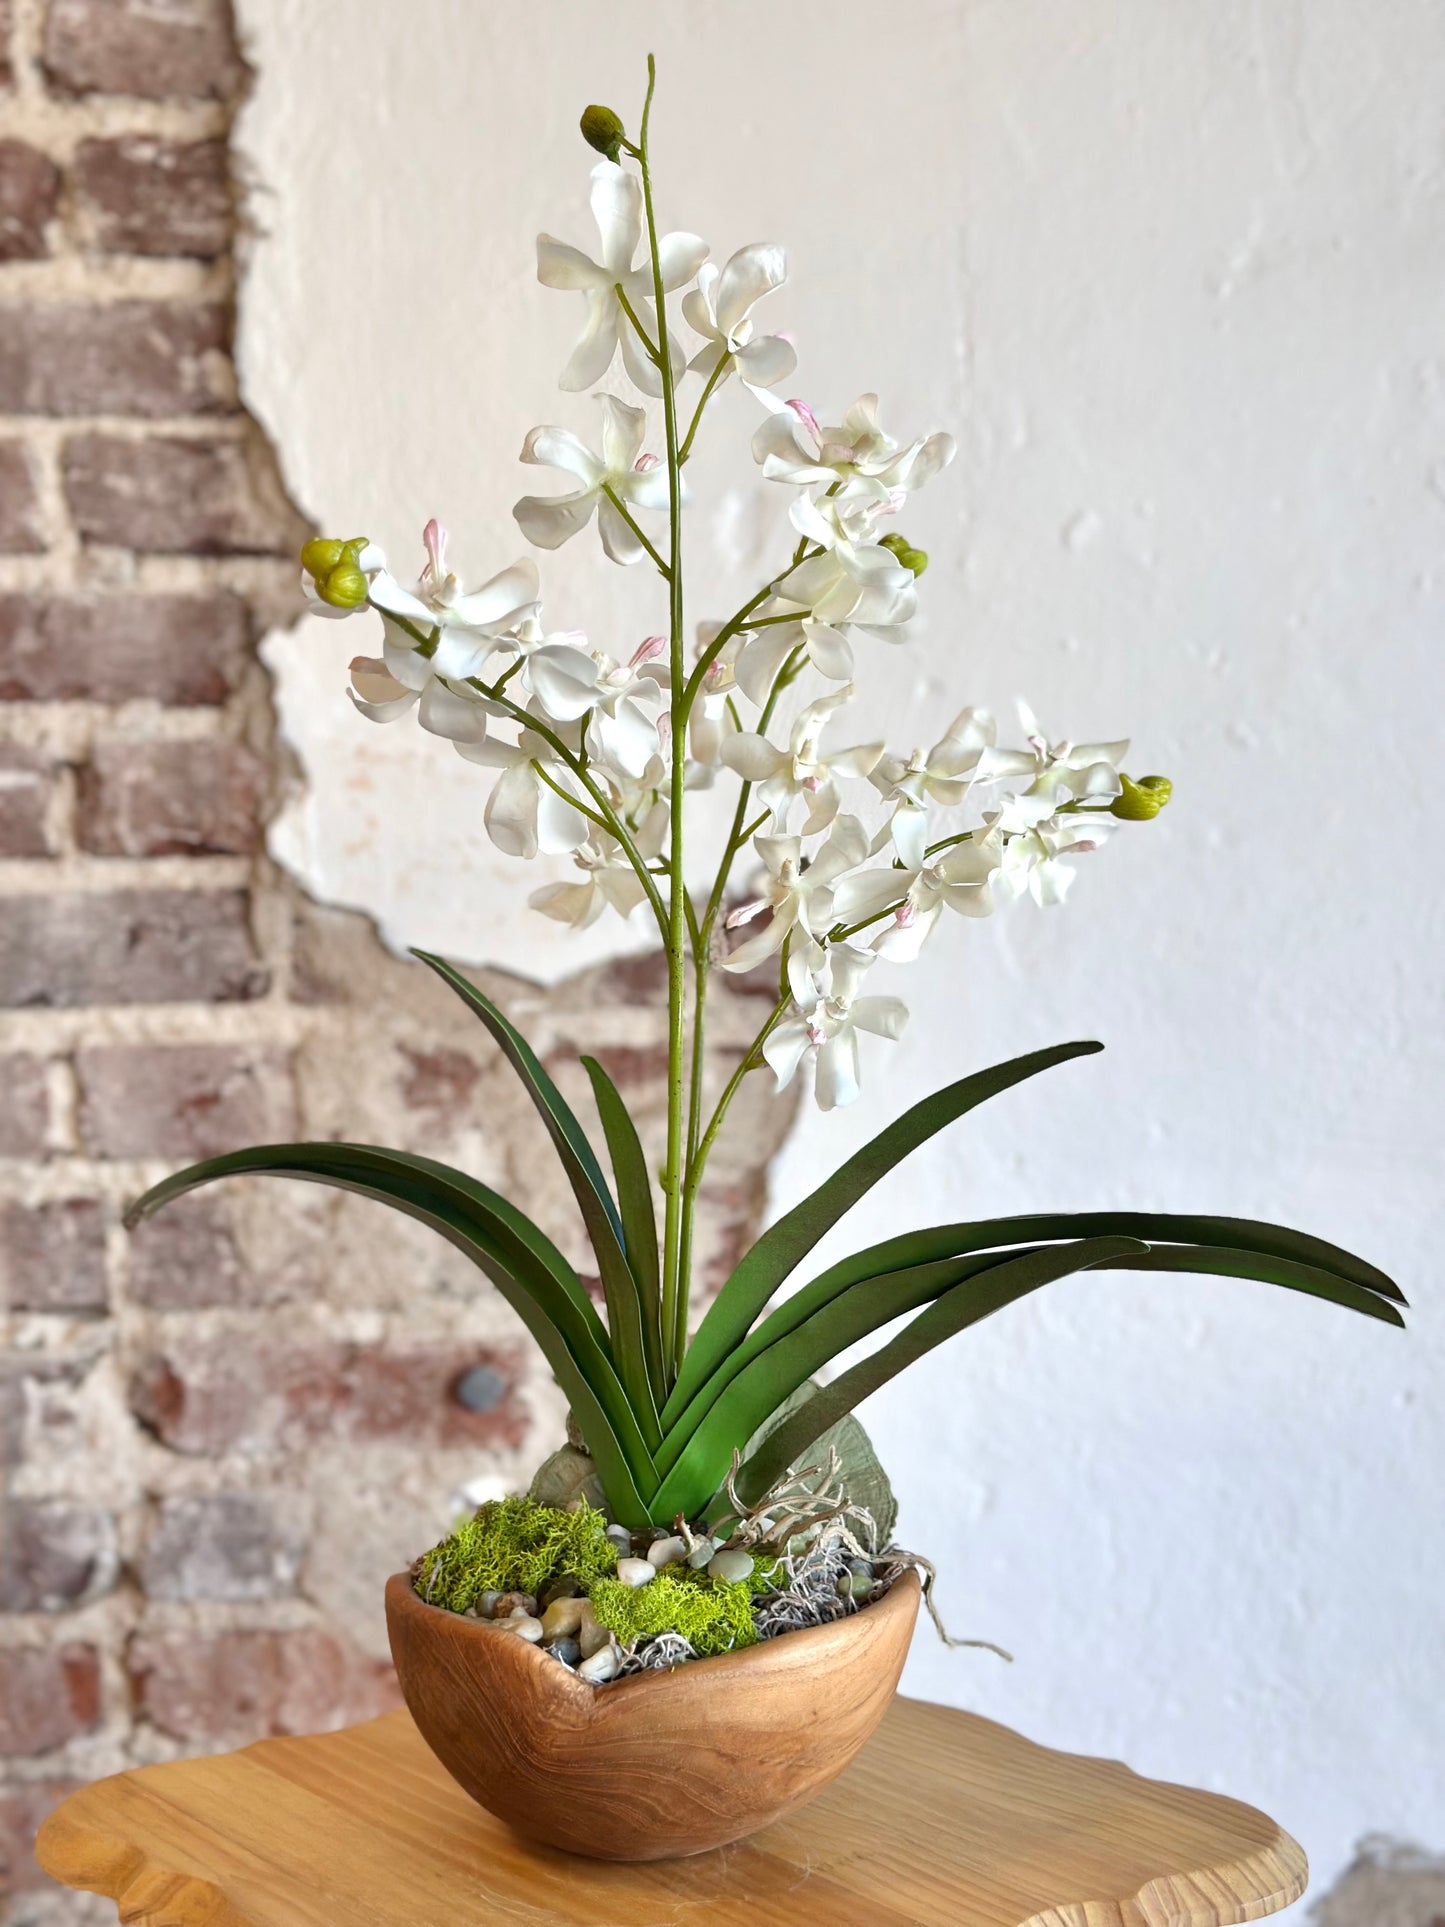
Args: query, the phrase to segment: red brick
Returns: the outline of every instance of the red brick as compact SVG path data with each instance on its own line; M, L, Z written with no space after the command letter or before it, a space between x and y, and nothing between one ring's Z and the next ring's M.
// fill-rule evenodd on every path
M440 1047L430 1050L416 1050L401 1044L398 1049L408 1067L400 1083L401 1096L408 1108L431 1113L437 1121L451 1121L460 1117L469 1105L481 1076L481 1066L465 1053L450 1047Z
M162 1501L139 1563L140 1584L151 1599L174 1601L260 1602L294 1595L303 1545L295 1531L279 1524L267 1499L261 1494L231 1492L170 1498Z
M128 300L99 304L64 301L0 303L0 411L10 414L66 415L107 413L150 417L234 411L236 405L226 309L216 303Z
M35 553L46 547L41 510L36 490L34 473L24 446L17 439L0 440L0 553Z
M243 1295L244 1271L222 1199L213 1194L199 1193L177 1200L154 1218L140 1225L131 1236L129 1295L134 1302L157 1311L204 1309L237 1304Z
M85 540L153 553L228 554L291 554L305 538L305 527L285 502L271 456L254 441L154 437L140 440L95 433L72 438L63 453L64 487L76 527Z
M13 1311L67 1313L100 1313L107 1308L104 1219L100 1204L95 1199L73 1198L27 1206L13 1200L0 1205L0 1303Z
M131 1382L131 1404L138 1417L170 1448L187 1454L217 1456L234 1451L260 1455L322 1441L331 1446L399 1438L414 1446L520 1446L530 1420L518 1388L523 1363L518 1348L440 1345L400 1352L376 1346L329 1344L298 1346L234 1337L174 1346L143 1359ZM481 1364L496 1371L501 1396L488 1410L467 1410L455 1396L459 1381Z
M47 756L22 744L0 742L0 857L38 857L53 854L48 818L50 800L55 786L56 764Z
M154 1157L192 1160L217 1155L251 1143L277 1141L294 1133L295 1121L289 1055L282 1049L220 1045L121 1045L81 1049L75 1060L81 1095L80 1134L92 1155L120 1158Z
M225 254L231 243L233 220L227 144L218 140L182 143L145 135L127 135L116 138L84 140L77 150L72 171L76 202L96 246L105 251L150 256L179 256L209 259Z
M0 910L0 1006L51 1007L233 1001L261 996L268 982L249 927L249 900L243 891L210 892L126 890L12 898Z
M81 772L77 805L77 834L81 847L96 854L136 856L212 853L252 854L260 848L267 769L262 760L240 744L219 741L117 742L99 745ZM4 770L0 765L0 796L3 800Z
M36 1832L52 1810L81 1783L77 1781L51 1778L45 1780L9 1783L0 1790L0 1895L25 1893L40 1889L54 1890L54 1884L35 1862L33 1849Z
M74 1642L43 1648L0 1648L0 1756L38 1755L96 1728L100 1714L100 1675L98 1654L94 1646Z
M42 258L50 252L47 229L57 210L61 180L60 171L48 156L20 140L0 139L0 261Z
M236 596L221 590L208 596L138 595L82 599L16 594L0 597L0 700L119 702L141 697L176 705L219 705L237 686L250 653L245 604ZM3 462L0 458L0 502L4 494Z
M46 21L43 56L46 73L54 89L75 94L112 93L159 99L170 96L230 98L244 74L236 48L230 6L223 0L51 0Z
M235 1744L267 1736L331 1730L394 1708L401 1702L390 1665L366 1658L340 1636L316 1627L289 1631L139 1633L130 1642L127 1657L140 1716L171 1737L185 1741Z
M107 1512L58 1501L11 1499L0 1513L0 1611L29 1613L69 1611L108 1593L115 1586L118 1564L114 1518Z
M50 1114L47 1065L44 1059L31 1053L12 1053L0 1057L0 1157L35 1160L46 1156Z

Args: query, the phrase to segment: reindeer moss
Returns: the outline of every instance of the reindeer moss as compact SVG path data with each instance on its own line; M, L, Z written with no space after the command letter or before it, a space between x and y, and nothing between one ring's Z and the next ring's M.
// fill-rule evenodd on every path
M520 1591L536 1596L552 1579L563 1577L576 1579L585 1591L616 1569L616 1551L605 1535L605 1514L583 1503L575 1512L538 1505L524 1498L512 1497L486 1504L422 1558L414 1583L418 1595L432 1604L460 1613L473 1606L484 1592Z
M712 1655L756 1643L750 1582L722 1583L679 1566L666 1569L646 1585L634 1589L614 1578L600 1577L587 1588L597 1620L612 1630L624 1645L667 1632L678 1632L688 1639L698 1656Z

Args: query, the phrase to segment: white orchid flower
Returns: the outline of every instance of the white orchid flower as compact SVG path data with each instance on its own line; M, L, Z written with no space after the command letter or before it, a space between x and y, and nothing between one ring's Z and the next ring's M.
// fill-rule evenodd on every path
M548 287L584 292L588 303L585 326L558 384L564 391L586 390L608 373L620 340L624 365L636 388L655 397L662 393L661 375L647 355L621 304L619 289L645 327L657 328L651 305L654 287L650 261L633 268L643 229L642 191L635 175L605 158L592 170L590 200L601 238L601 261L595 261L578 249L544 234L537 237L538 279ZM693 234L678 232L662 236L658 245L664 291L672 292L691 281L709 252L706 242ZM681 344L669 333L672 364L679 378L685 364Z
M819 699L800 711L793 725L787 750L776 747L761 735L747 731L733 735L722 748L723 762L757 788L760 800L772 810L776 829L785 829L794 801L802 797L808 806L803 835L817 834L833 821L841 804L837 778L867 777L883 752L883 744L860 745L824 755L820 747L821 736L833 712L854 696L852 684L833 694Z
M928 804L949 808L962 804L996 741L996 722L987 711L965 707L930 751L917 747L907 759L886 753L878 760L869 777L884 798L895 802L889 828L893 844L902 863L916 869L924 866L929 827Z
M421 727L452 741L478 743L486 737L489 716L505 713L463 683L454 687L435 673L434 658L423 655L405 632L383 617L384 638L382 659L357 657L350 663L351 683L348 693L355 708L370 720L381 723L397 720L416 706Z
M470 592L446 565L447 531L435 518L427 523L422 537L428 561L414 587L406 589L384 568L375 575L370 588L370 603L384 614L426 631L437 630L431 657L432 673L454 683L476 674L497 646L537 612L539 589L536 565L529 558L518 561Z
M815 1100L826 1112L852 1102L860 1092L858 1031L867 1031L895 1041L902 1034L910 1013L897 997L858 994L874 959L871 954L837 944L824 951L821 968L794 970L791 957L789 975L796 1014L785 1018L764 1041L763 1054L783 1089L805 1063L813 1068Z
M1034 823L1016 835L1005 835L1001 865L996 878L997 887L1007 898L1016 899L1026 892L1043 907L1064 903L1077 873L1063 858L1096 852L1119 825L1106 811L1098 814L1053 816Z
M573 855L573 862L582 873L581 882L559 882L544 886L529 897L530 907L575 929L587 929L610 908L625 919L644 901L646 891L617 839L596 830ZM657 803L634 834L634 844L639 854L649 862L661 854L668 818L666 804Z
M668 475L655 456L643 454L646 425L645 412L605 393L598 398L603 409L602 452L600 457L567 429L547 425L528 432L520 458L523 462L555 468L574 475L581 486L569 493L554 497L524 496L514 505L513 514L524 535L538 547L555 550L586 526L596 511L603 548L612 561L627 565L643 560L646 550L612 498L643 510L668 508Z
M796 400L770 415L755 433L752 447L766 478L802 487L842 484L841 497L858 497L899 507L905 495L920 488L952 460L957 449L952 436L937 432L903 447L883 431L877 420L878 397L868 393L849 406L841 426L822 428L808 405Z
M540 854L565 855L582 847L594 827L586 815L558 791L569 786L570 778L554 747L534 731L524 727L515 745L492 738L476 743L457 741L456 749L466 760L501 772L485 806L483 822L493 842L506 853L529 860Z
M746 633L735 657L736 681L753 703L763 707L782 668L795 649L802 648L805 659L830 681L846 681L852 676L854 663L851 645L844 630L804 614L793 622L769 621ZM786 614L790 605L777 597L761 610L767 616Z
M799 533L823 550L789 572L785 585L780 586L779 599L805 610L820 622L830 625L852 622L892 639L886 632L910 620L916 610L916 577L890 550L874 540L873 504L834 497L817 500L805 495L794 501L789 518Z
M682 308L685 319L706 344L689 362L689 370L709 381L725 362L718 381L726 381L735 365L744 383L754 390L771 387L795 371L796 354L791 342L781 335L754 336L751 310L764 297L786 281L786 251L778 244L753 244L736 251L721 270L707 262L697 270L697 286L684 297Z
M598 653L596 693L589 710L585 739L588 755L612 772L639 780L645 777L651 762L660 753L667 692L655 675L647 673L651 661L650 650L659 639L649 638L626 666Z
M684 784L690 789L711 789L727 742L737 731L734 695L736 684L735 666L727 649L706 668L688 720L688 759ZM707 647L716 635L719 624L699 624L698 635L700 649Z
M765 867L764 895L732 911L725 922L731 930L770 910L770 920L761 931L738 946L724 959L723 968L736 972L747 971L780 950L795 928L814 940L825 932L833 920L833 884L865 861L870 847L867 832L857 818L842 815L835 820L828 838L814 858L805 867L800 836L756 836L753 844Z
M1028 744L1027 751L991 751L984 762L984 773L990 777L1026 774L1033 780L1004 804L1003 827L1011 832L1045 820L1067 802L1108 802L1122 793L1119 767L1129 748L1129 740L1075 744L1069 738L1050 743L1027 704L1019 702L1019 716Z
M1003 837L997 829L977 831L930 861L926 857L916 868L867 870L842 879L835 892L834 909L837 919L846 925L869 924L887 915L888 920L868 945L872 952L896 962L914 961L934 930L945 906L964 916L985 917L995 908L990 887L1004 857Z

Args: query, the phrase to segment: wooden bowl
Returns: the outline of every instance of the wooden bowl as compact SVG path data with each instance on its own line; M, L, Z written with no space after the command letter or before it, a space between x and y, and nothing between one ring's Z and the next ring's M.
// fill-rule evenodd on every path
M512 1632L428 1605L418 1598L406 1573L387 1581L386 1612L392 1653L407 1706L430 1748L468 1795L518 1831L548 1845L603 1859L638 1861L687 1856L740 1839L808 1802L843 1770L876 1728L895 1694L915 1623L921 1593L917 1573L908 1570L879 1601L833 1624L782 1636L739 1651L594 1687Z

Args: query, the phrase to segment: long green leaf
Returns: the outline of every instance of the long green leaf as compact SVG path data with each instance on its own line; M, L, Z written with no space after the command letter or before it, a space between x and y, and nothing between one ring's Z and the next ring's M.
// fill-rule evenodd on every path
M943 1128L993 1096L1055 1065L1103 1050L1098 1042L1078 1041L1035 1052L962 1079L920 1101L858 1151L807 1198L776 1222L739 1262L700 1325L662 1415L665 1428L684 1410L729 1351L740 1343L767 1302L800 1261L861 1197L911 1152Z
M591 1081L614 1172L628 1261L641 1301L643 1341L654 1395L659 1407L667 1394L661 1342L661 1295L658 1234L649 1168L633 1119L610 1076L596 1059L585 1055L580 1059Z
M1315 1267L1261 1253L1218 1246L1176 1246L1162 1245L1117 1262L1120 1269L1216 1275L1266 1282L1311 1295L1402 1329L1406 1322L1395 1305L1370 1290Z
M622 1223L604 1175L582 1127L526 1039L488 997L443 958L418 950L412 953L447 983L488 1029L520 1077L553 1140L582 1214L599 1267L613 1349L620 1373L645 1435L653 1447L660 1440L661 1430L648 1367L641 1291L626 1254Z
M641 1525L656 1479L649 1450L615 1370L604 1331L576 1274L530 1219L473 1179L432 1161L374 1147L323 1143L256 1147L206 1161L171 1176L139 1199L125 1215L130 1226L191 1189L232 1175L274 1175L331 1185L385 1202L437 1230L492 1279L535 1337L576 1412L610 1497Z
M667 1517L677 1510L693 1517L719 1487L731 1463L734 1447L758 1431L772 1412L805 1381L855 1343L917 1307L959 1292L973 1293L979 1302L998 1303L1087 1265L1142 1249L1134 1240L1109 1239L1045 1249L995 1265L981 1277L960 1279L970 1260L947 1260L894 1273L823 1308L796 1330L783 1337L739 1374L709 1409L662 1480L653 1505L658 1516ZM795 1420L778 1429L785 1433Z
M1139 1249L1134 1240L1103 1238L1037 1250L996 1267L945 1292L877 1351L847 1370L772 1433L741 1468L736 1483L739 1495L753 1503L795 1464L822 1433L897 1374L953 1335L1058 1278L1082 1270L1115 1266Z

